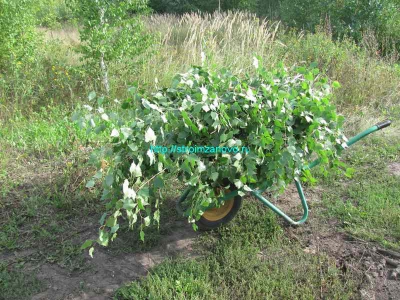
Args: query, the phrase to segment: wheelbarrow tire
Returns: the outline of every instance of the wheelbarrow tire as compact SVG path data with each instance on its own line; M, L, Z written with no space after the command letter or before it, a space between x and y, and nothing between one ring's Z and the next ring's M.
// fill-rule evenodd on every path
M226 200L222 206L218 208L213 208L206 211L196 223L200 230L206 231L215 229L231 221L236 215L240 208L242 204L242 197L238 195L232 198L233 199ZM237 190L237 189L232 183L231 185L230 192Z

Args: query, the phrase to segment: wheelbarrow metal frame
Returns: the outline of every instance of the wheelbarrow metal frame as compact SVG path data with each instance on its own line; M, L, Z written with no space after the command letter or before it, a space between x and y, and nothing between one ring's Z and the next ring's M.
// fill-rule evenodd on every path
M271 186L268 186L263 189L255 189L249 192L261 202L268 207L275 213L286 220L288 222L293 225L299 225L303 223L307 220L309 213L307 202L301 183L297 180L295 180L296 188L302 205L303 211L303 215L301 219L297 221L295 221L285 213L272 203L261 194ZM370 134L386 127L392 123L389 119L385 121L377 124L369 128L353 137L346 142L347 147L343 147L345 148L349 147L365 137ZM193 187L189 187L183 193L178 200L177 204L177 208L180 213L183 214L180 204L186 199ZM218 199L221 202L232 198L238 195L238 190L231 192ZM320 160L318 159L312 162L308 165L303 168L303 170L311 169L315 167L320 164Z

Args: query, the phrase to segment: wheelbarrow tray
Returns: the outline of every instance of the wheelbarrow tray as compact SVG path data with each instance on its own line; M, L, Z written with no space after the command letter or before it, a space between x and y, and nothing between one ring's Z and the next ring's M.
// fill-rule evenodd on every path
M286 220L288 222L293 225L299 225L303 223L307 220L309 213L307 202L301 183L297 180L295 180L295 183L303 209L303 215L301 219L297 221L294 220L272 203L268 200L262 195L270 186L265 186L261 188L256 186L249 186L253 190L249 192L249 193L256 197L258 200L271 209L275 213ZM348 148L360 140L364 138L370 134L386 127L390 126L391 122L390 120L386 120L371 127L353 137L347 141L346 145L341 146L344 148ZM180 213L184 214L180 204L187 198L191 191L193 187L188 187L183 193L178 200L177 204L177 208ZM222 197L217 200L221 203L238 196L240 191L236 190L231 192L227 193ZM308 165L303 168L303 170L311 169L319 165L320 161L321 160L317 159L312 162ZM216 207L211 206L207 209L212 209Z

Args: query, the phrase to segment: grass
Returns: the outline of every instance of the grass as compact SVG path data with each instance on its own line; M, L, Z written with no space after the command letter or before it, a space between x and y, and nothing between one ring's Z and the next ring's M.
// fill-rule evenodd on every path
M329 210L341 220L346 230L357 236L368 240L377 241L383 245L395 248L400 249L400 224L399 215L400 211L399 207L400 203L400 190L397 178L386 174L383 176L377 172L371 172L370 175L377 175L378 177L371 177L367 179L361 180L348 186L348 191L340 193L340 198L336 195L326 199L333 201L334 205L330 205ZM345 198L345 202L339 200Z
M86 158L86 145L88 138L83 131L71 123L69 114L61 107L43 107L40 111L27 116L16 114L3 123L0 129L0 143L1 147L0 162L1 169L0 174L0 205L1 209L0 234L0 251L5 252L33 249L32 255L37 259L55 262L71 271L81 269L84 264L80 249L80 240L76 237L85 225L84 218L97 214L101 204L93 201L96 197L96 193L88 191L84 188L90 168L85 167Z
M395 129L389 130L386 137L381 134L367 139L348 151L345 162L356 170L353 178L346 180L334 174L322 181L323 186L326 190L323 197L328 214L340 220L344 230L360 238L377 242L386 247L400 249L400 192L399 177L389 171L388 164L399 161L400 149L399 139Z
M136 81L148 91L170 84L172 77L177 73L185 72L191 65L201 65L201 52L205 53L210 68L221 66L231 69L234 73L241 74L252 71L252 60L254 55L261 56L265 66L271 67L282 61L288 66L307 64L317 62L322 73L341 83L343 87L336 94L335 101L342 113L353 115L356 120L362 113L372 116L374 111L381 113L398 104L400 96L400 70L396 54L382 58L376 55L377 49L372 48L374 43L363 42L359 47L352 40L333 41L330 35L323 29L314 34L301 33L293 33L280 24L259 20L255 15L239 12L208 15L186 14L180 17L171 15L152 15L145 19L147 30L156 36L156 42L142 57L126 57L122 60L109 65L109 73L112 86L111 99L127 97L126 88ZM83 68L78 55L74 50L79 44L76 38L77 30L68 25L64 31L59 29L46 32L45 42L39 50L40 55L36 64L15 74L9 74L8 80L0 77L0 119L9 118L15 111L33 112L53 102L52 106L59 105L70 108L78 102L85 101L87 94L92 90L101 90L98 79L92 76Z
M300 246L285 239L282 230L279 226L274 215L259 204L251 201L245 201L245 205L232 223L216 232L203 234L197 246L201 254L200 258L188 260L181 258L165 261L150 271L149 275L139 281L135 281L119 289L115 295L115 299L289 299L308 299L325 298L348 299L352 297L356 281L350 274L344 275L335 267L335 262L322 254L313 255L305 253Z
M59 106L53 106L49 105L41 108L40 112L35 112L27 116L20 113L15 113L12 117L2 124L0 131L0 137L3 146L7 146L19 151L27 155L33 155L39 158L52 158L61 156L72 152L73 150L86 145L88 138L84 130L79 128L76 124L72 123L70 113Z
M37 279L34 273L30 272L25 272L20 269L9 271L7 270L6 266L0 265L0 300L13 300L26 299L42 291L44 287L43 283Z

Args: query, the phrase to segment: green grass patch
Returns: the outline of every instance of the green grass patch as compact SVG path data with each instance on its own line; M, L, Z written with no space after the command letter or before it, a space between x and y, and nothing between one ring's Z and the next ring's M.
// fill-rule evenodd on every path
M400 188L399 179L387 174L380 174L380 172L372 172L371 178L358 180L348 186L337 194L331 194L324 197L328 204L328 211L339 218L343 223L346 230L355 235L368 240L372 240L380 242L383 246L389 246L400 249Z
M0 128L0 140L3 144L18 150L23 151L25 155L34 155L41 158L53 158L72 151L76 147L88 144L88 137L84 131L71 121L70 113L66 111L60 106L48 107L42 107L39 112L34 112L28 116L17 113L11 118L4 122Z
M6 266L0 266L0 300L12 300L27 299L43 290L43 285L41 281L36 278L35 274L28 272L26 272L21 269L16 268L10 271Z
M354 176L350 179L345 179L337 174L332 174L320 181L326 189L323 197L325 206L330 217L338 217L344 228L347 232L364 239L378 242L384 246L400 249L400 176L390 173L389 164L399 161L400 145L397 136L390 136L385 139L379 136L371 137L353 147L346 153L345 160L347 164L355 169Z
M252 201L245 201L244 206L231 224L215 232L204 233L200 238L198 244L198 250L202 254L199 258L190 260L181 258L167 260L152 269L147 277L122 287L116 292L115 299L306 299L325 298L348 299L354 296L355 282L349 274L344 275L336 267L334 261L323 255L314 255L305 253L300 246L285 239L274 215L259 204Z

